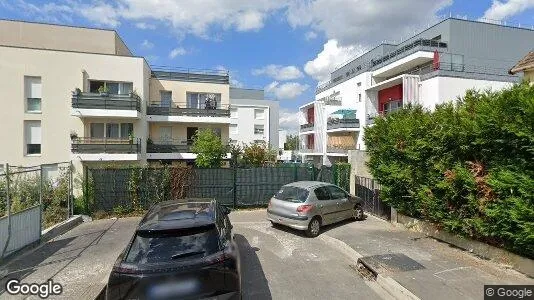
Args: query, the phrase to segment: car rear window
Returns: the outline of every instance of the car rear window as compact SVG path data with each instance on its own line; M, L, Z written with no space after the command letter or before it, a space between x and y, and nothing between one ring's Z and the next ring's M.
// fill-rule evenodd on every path
M154 264L161 263L176 262L193 259L198 259L215 253L220 250L219 243L219 236L215 226L208 226L191 229L169 232L152 233L138 232L130 248L126 257L125 262L139 264Z
M283 186L274 196L274 198L277 199L285 201L296 202L305 202L307 198L309 193L308 190L301 188L290 186Z

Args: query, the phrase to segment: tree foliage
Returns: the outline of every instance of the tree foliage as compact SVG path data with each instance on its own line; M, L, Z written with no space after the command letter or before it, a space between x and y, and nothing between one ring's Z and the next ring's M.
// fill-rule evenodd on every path
M297 150L299 141L298 136L299 135L288 135L286 141L286 143L282 146L284 146L284 150Z
M267 143L263 142L257 143L252 143L243 147L242 162L245 166L252 167L260 167L270 163L275 163L277 158L277 151L268 147Z
M194 141L192 147L192 152L198 155L194 163L199 167L210 168L217 168L221 166L224 158L226 155L226 149L223 145L220 138L216 135L214 131L208 128L198 130L194 137Z
M366 129L365 140L370 157L369 166L373 175L383 185L382 198L402 213L427 219L440 225L449 231L497 245L534 258L534 87L523 83L498 92L468 91L465 96L456 103L439 105L433 113L417 106L409 107L382 118L378 118L373 126Z

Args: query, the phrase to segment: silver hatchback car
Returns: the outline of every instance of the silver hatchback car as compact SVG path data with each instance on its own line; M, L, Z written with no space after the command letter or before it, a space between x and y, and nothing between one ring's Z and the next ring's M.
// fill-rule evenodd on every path
M361 198L351 195L339 187L335 185L322 182L310 181L301 181L284 185L274 197L270 200L267 211L267 217L273 224L281 224L296 229L305 231L307 236L312 237L319 235L321 226L338 222L347 219L352 218L359 220L363 219L364 215L362 206L363 202Z

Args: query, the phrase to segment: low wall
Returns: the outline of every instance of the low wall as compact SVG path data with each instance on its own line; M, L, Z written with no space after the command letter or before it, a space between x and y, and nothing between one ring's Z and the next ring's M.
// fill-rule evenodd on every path
M392 210L392 217L391 222L401 224L410 230L423 233L436 239L447 243L468 251L478 256L511 266L514 269L531 277L534 277L534 260L515 254L503 249L499 248L477 241L456 235L450 233L439 229L432 223L406 216Z
M11 215L9 220L7 216L0 218L0 253L1 255L5 248L4 258L15 252L31 244L38 242L40 238L41 220L41 209L39 205L37 205ZM9 234L9 221L11 224L11 234Z

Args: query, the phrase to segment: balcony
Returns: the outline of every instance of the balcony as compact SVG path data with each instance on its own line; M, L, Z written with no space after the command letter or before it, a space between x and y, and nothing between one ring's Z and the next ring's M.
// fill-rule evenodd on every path
M314 123L306 123L308 124L304 124L300 125L300 133L304 133L313 132L314 128Z
M141 111L141 99L136 93L125 94L91 93L74 91L72 97L72 115L82 117L131 117L138 118Z
M95 138L77 138L72 140L71 150L74 156L83 161L125 161L138 160L141 149L141 139L117 139Z
M334 119L328 120L327 125L327 132L344 131L356 131L360 126L360 124L359 119Z
M177 122L189 122L212 123L217 123L230 124L230 104L220 104L199 103L193 106L187 103L168 102L152 101L147 108L148 121L153 121L160 122L164 121Z
M356 148L354 147L347 147L331 146L327 146L327 153L330 154L339 154L344 155L348 154L349 149L350 150L354 150Z
M191 152L191 148L192 142L191 140L155 140L157 141L147 142L147 153L184 153Z
M162 80L170 80L192 82L214 83L217 84L229 84L229 72L225 70L196 69L184 68L168 67L164 66L151 66L152 72L152 77Z

